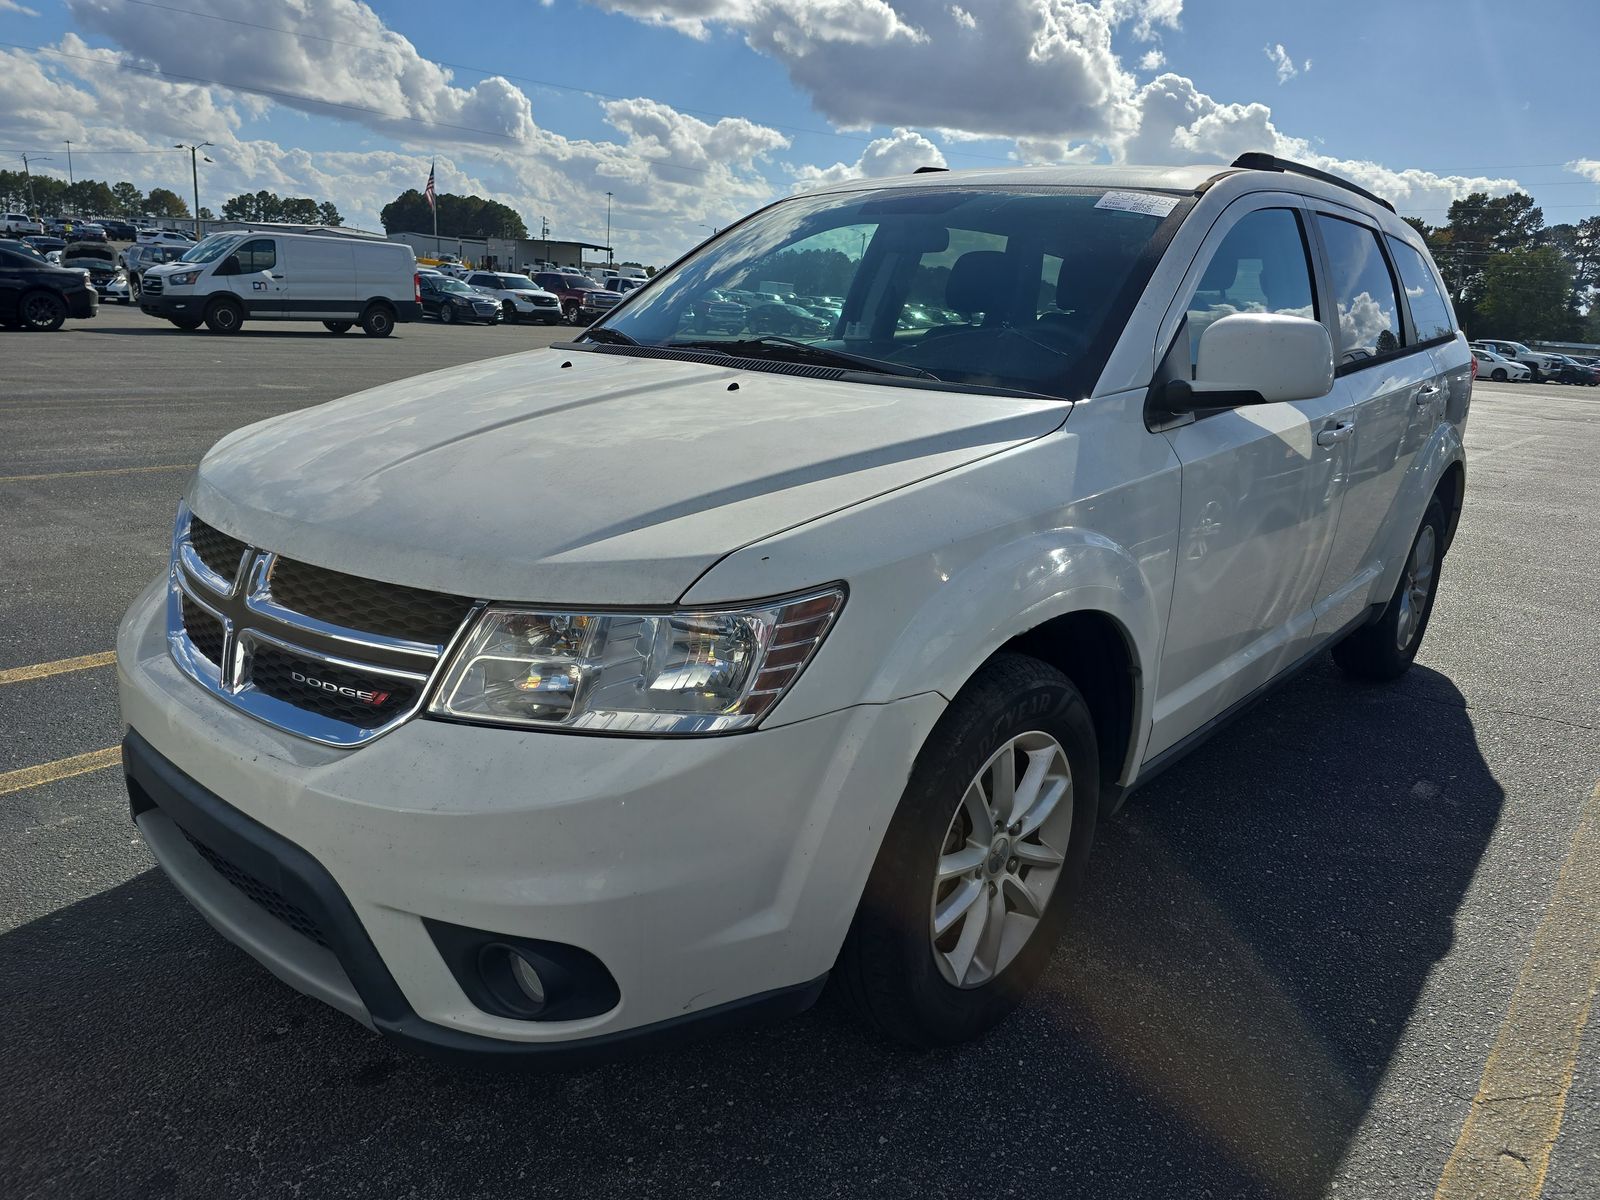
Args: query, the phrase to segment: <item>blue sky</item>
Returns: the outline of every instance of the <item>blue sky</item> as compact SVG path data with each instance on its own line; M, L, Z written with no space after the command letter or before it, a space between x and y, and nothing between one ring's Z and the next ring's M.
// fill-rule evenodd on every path
M38 169L65 173L65 139L73 139L76 173L187 192L187 161L169 149L174 141L215 141L201 203L258 188L334 200L352 222L375 226L380 206L439 162L440 189L490 194L567 236L604 239L606 192L613 192L613 241L624 255L659 262L748 209L800 187L942 162L954 167L1057 161L1225 161L1244 149L1271 149L1350 174L1412 213L1438 222L1451 198L1470 190L1529 189L1552 224L1600 213L1600 125L1593 120L1600 28L1592 0L1542 0L1508 9L1479 0L1289 4L1244 0L684 0L482 0L454 6L410 0L365 5L352 0L0 0L0 152L50 155Z

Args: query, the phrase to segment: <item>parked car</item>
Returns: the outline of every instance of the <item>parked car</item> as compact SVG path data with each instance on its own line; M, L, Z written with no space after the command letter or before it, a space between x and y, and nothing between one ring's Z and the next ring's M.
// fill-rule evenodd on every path
M13 251L42 261L46 261L43 255L26 240L10 238L0 238L0 249Z
M142 284L142 272L150 267L179 260L188 250L180 246L151 243L134 243L121 252L119 258L128 276L131 295L136 302L139 298Z
M1471 351L1478 366L1478 376L1499 382L1506 381L1525 381L1531 379L1531 369L1525 365L1491 350L1473 347Z
M997 1024L1041 975L1074 908L1100 818L1270 689L1327 651L1353 677L1396 680L1417 655L1462 507L1471 357L1423 240L1386 205L1357 187L1261 154L1230 167L1048 167L865 180L779 201L692 253L574 344L395 383L233 432L203 457L176 515L171 560L121 622L117 658L131 808L149 851L214 926L291 984L393 1037L445 1050L564 1062L811 1004L829 977L869 1023L915 1046L960 1043ZM708 340L685 321L709 291L838 243L873 230L852 271L850 338ZM897 332L907 277L932 263L957 324ZM1391 693L1399 728L1416 688Z
M159 244L174 245L186 248L196 244L193 238L185 234L179 232L153 228L141 228L136 231L136 241L141 244Z
M611 275L601 280L601 286L604 290L613 291L623 296L647 283L649 279Z
M342 334L358 324L368 336L387 337L397 323L415 320L420 314L420 288L412 249L400 243L291 233L232 232L215 234L189 249L179 260L143 270L139 305L145 313L169 320L180 329L195 330L202 322L214 333L235 334L246 320L319 320L331 333Z
M43 226L40 221L22 212L2 212L0 216L0 235L8 237L31 234L35 235L43 233Z
M125 305L132 303L132 296L126 271L118 264L116 253L103 241L77 241L68 244L62 253L62 267L87 271L90 282L102 300L114 300Z
M87 319L97 315L98 298L84 271L55 265L18 250L0 249L0 324L6 328L39 331L56 331L69 318Z
M1474 349L1487 349L1529 367L1533 383L1545 382L1559 372L1555 355L1531 349L1522 343L1495 339L1478 339L1469 344Z
M102 227L109 239L117 241L131 242L135 240L138 231L132 223L119 219L99 218L96 223Z
M1587 386L1593 386L1600 382L1600 373L1567 355L1552 354L1552 379L1558 382Z
M436 317L443 323L449 324L460 321L496 324L502 317L501 303L498 299L455 279L432 272L419 274L420 282L419 296L423 314Z
M797 336L811 336L826 332L830 326L830 321L798 305L776 300L763 300L746 308L746 327L753 332Z
M723 331L732 333L742 331L746 325L747 310L745 305L731 299L727 293L712 288L695 297L685 316L685 321L699 332Z
M49 235L26 236L21 239L39 253L49 259L52 254L56 256L53 261L59 263L60 251L64 250L67 243L63 239Z
M573 324L587 324L597 319L621 301L622 297L619 293L601 288L585 275L565 272L541 272L533 277L538 285L558 298L564 319Z
M501 306L505 321L531 321L549 325L560 324L561 312L559 299L528 277L520 274L489 271L474 271L466 274L465 284L494 299Z

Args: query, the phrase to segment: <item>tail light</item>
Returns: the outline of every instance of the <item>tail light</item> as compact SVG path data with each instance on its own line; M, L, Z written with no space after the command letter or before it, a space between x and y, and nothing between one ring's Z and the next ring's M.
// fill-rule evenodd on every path
M420 305L422 299L420 285L420 273L414 273L414 301Z

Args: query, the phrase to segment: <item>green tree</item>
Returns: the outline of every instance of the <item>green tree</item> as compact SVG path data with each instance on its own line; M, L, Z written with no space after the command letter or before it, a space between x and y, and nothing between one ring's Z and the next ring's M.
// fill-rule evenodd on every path
M187 218L191 215L187 203L173 191L165 188L154 188L145 199L146 211L155 217L178 218Z
M1577 222L1553 226L1544 231L1544 241L1558 250L1568 262L1573 272L1573 302L1581 305L1587 303L1590 290L1600 286L1600 215Z
M116 214L125 217L135 217L143 212L144 194L134 185L129 182L123 181L112 185L111 190Z
M216 219L215 215L209 207L202 206L199 210L197 216L204 221L211 221Z
M310 198L281 197L271 191L261 190L255 193L242 193L225 202L222 211L224 219L256 223L340 224L338 211L330 202L320 202ZM329 214L333 217L331 221L326 219Z
M318 206L316 219L318 223L327 226L338 226L343 224L343 220L339 211L332 202L324 201Z
M1434 231L1429 244L1450 288L1458 300L1476 304L1481 288L1485 266L1494 255L1533 247L1537 244L1543 227L1543 213L1525 192L1496 197L1479 192L1454 201L1450 207L1446 226Z
M1482 296L1477 309L1484 331L1498 337L1525 341L1565 339L1575 333L1576 317L1570 302L1572 270L1557 248L1546 246L1515 250L1495 255L1482 270Z
M75 215L91 216L111 213L117 207L113 190L101 180L81 179L69 185L66 194L66 204Z
M438 230L441 237L504 238L527 238L527 228L519 213L504 204L481 197L441 193L436 196L438 207ZM380 217L386 233L409 232L432 233L433 215L424 196L415 189L409 189L383 208Z

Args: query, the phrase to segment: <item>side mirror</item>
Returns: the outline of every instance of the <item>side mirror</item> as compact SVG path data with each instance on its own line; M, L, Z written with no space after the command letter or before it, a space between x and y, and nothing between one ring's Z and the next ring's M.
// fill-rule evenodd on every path
M1250 313L1223 317L1210 324L1201 335L1193 383L1179 379L1168 385L1167 405L1173 412L1312 399L1328 394L1334 383L1334 351L1326 328L1318 321L1290 315Z
M231 254L224 259L215 272L219 276L228 276L241 274L241 265L237 256Z

